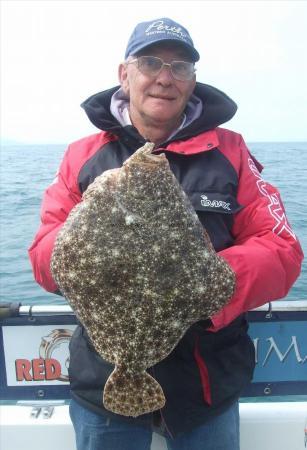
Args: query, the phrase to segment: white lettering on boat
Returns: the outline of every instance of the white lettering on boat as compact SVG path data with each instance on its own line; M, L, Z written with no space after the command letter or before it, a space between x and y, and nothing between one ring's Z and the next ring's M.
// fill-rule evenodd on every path
M299 349L299 345L296 336L292 336L291 339L290 344L284 353L280 349L277 344L273 336L265 339L269 344L269 347L267 351L266 355L261 365L264 367L267 363L271 355L275 352L280 362L283 363L292 350L294 351L295 357L298 363L303 364L307 361L307 355L302 357ZM253 340L254 344L256 353L255 354L255 362L258 363L259 361L258 355L259 351L259 344L260 338L256 338Z

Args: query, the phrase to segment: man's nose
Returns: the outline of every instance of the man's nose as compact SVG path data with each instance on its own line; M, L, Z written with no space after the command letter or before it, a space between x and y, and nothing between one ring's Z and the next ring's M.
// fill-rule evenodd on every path
M166 63L162 68L158 75L156 79L157 82L160 83L164 85L168 85L172 83L173 83L174 79L171 72L171 68L170 65L166 65Z

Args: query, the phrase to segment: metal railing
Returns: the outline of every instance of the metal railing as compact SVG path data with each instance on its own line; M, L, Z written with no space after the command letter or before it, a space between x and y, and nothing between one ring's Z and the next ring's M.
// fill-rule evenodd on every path
M22 316L33 315L31 316L58 315L74 315L72 308L68 305L33 305L35 306L22 305L19 309L19 315ZM303 300L299 301L276 301L267 303L260 307L256 308L250 311L276 312L285 311L307 311L307 300Z
M24 305L17 303L0 302L0 318L30 316L34 317L45 316L74 316L74 313L72 309L69 305ZM307 300L289 301L285 301L281 300L267 303L260 307L251 310L250 312L257 311L261 311L270 313L274 312L307 311Z

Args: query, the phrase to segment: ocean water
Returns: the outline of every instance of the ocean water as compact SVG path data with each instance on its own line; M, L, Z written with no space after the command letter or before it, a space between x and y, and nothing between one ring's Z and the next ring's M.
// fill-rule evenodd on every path
M52 181L65 150L65 145L11 145L2 146L0 156L0 189L1 197L0 220L0 301L15 301L24 304L64 304L65 300L56 295L48 293L35 283L28 258L27 250L39 225L40 204L44 190ZM304 249L307 254L307 211L306 204L307 182L307 143L250 143L249 147L255 157L264 165L263 178L279 188L287 213L288 218ZM288 295L286 300L307 300L307 260L303 266L302 273Z

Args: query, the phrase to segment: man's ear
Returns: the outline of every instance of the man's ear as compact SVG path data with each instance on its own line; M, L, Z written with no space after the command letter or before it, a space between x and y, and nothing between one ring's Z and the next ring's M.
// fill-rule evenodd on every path
M123 90L128 97L129 94L129 83L128 76L127 65L123 63L122 62L119 66L118 71L118 78L120 83Z

